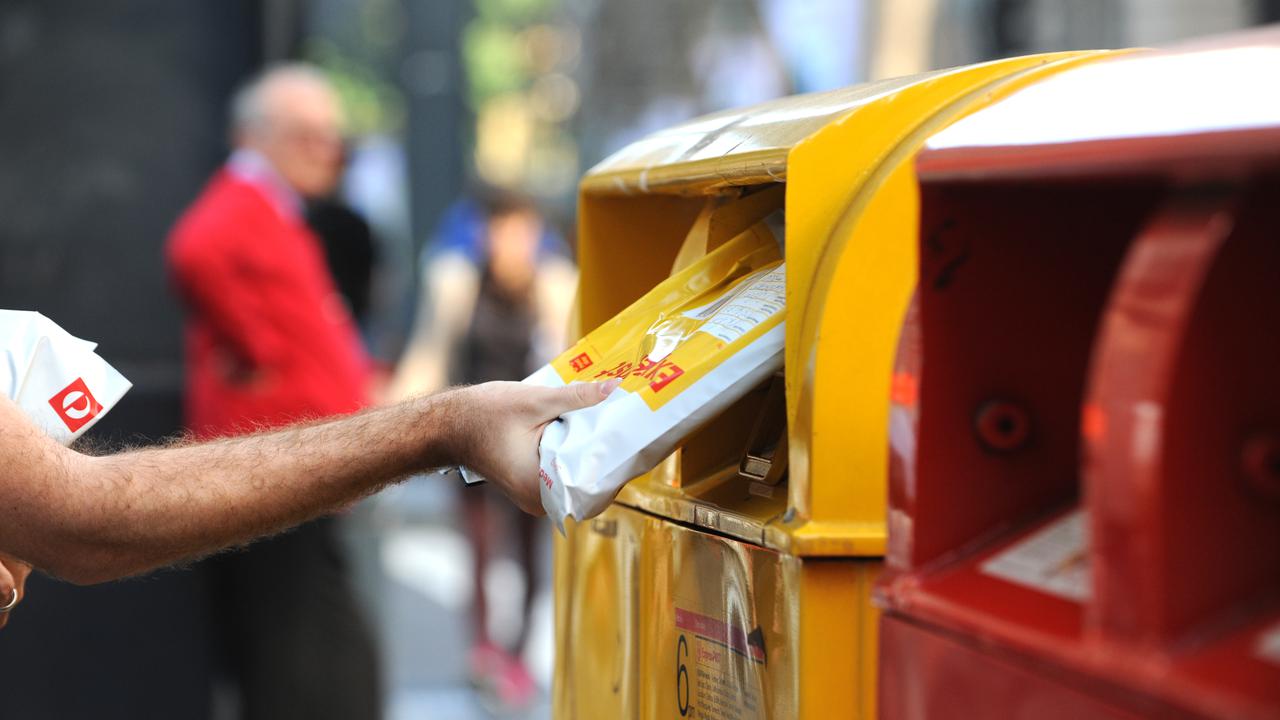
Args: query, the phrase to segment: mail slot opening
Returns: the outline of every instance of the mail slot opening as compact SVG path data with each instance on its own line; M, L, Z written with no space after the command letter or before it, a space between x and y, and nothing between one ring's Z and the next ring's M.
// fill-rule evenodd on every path
M678 513L690 522L739 535L744 534L759 542L762 524L785 512L787 500L786 473L787 451L786 403L782 367L763 380L750 379L755 385L737 400L686 436L675 451L645 477L632 484L635 494L623 494L623 500L647 507L671 507L667 502L683 504ZM777 261L782 261L785 232L784 214L785 184L776 183L730 190L705 200L702 209L691 223L672 264L673 276L746 232L772 238L777 244ZM744 309L727 306L722 309L742 314L743 322L751 321ZM728 305L749 301L748 290ZM720 518L728 518L722 528Z
M1074 508L1080 498L1080 445L1081 409L1091 350L1101 314L1131 237L1143 226L1162 194L1158 183L1136 180L1089 184L1067 181L1003 183L942 182L924 187L920 250L920 281L903 339L916 339L900 359L895 384L909 379L918 392L914 442L902 447L914 453L894 459L891 504L912 514L910 540L904 533L891 542L890 555L898 568L917 567L977 543L982 545ZM1063 533L1086 537L1087 520L1068 519ZM915 475L910 490L904 475Z
M729 483L734 491L724 493L724 499L736 498L745 501L752 497L772 498L776 494L785 498L787 453L785 402L782 372L756 387L741 400L692 435L678 453L680 485L690 490L701 482L707 491L713 485Z

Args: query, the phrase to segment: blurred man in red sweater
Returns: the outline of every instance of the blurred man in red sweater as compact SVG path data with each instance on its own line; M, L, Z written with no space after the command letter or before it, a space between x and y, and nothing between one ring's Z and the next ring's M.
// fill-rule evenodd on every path
M237 93L231 113L234 152L177 224L168 244L168 261L178 289L189 310L187 333L187 426L200 438L242 433L255 428L352 412L369 403L370 365L349 312L326 267L322 246L305 224L304 199L329 194L339 181L342 153L342 112L335 92L317 69L296 63L269 69ZM377 718L380 713L377 652L351 592L332 520L319 520L246 551L214 560L214 605L240 692L244 718Z

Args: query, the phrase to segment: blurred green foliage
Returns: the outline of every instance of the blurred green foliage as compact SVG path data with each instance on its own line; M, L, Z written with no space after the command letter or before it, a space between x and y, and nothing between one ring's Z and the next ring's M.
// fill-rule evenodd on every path
M381 76L368 64L351 57L332 41L314 36L306 42L303 54L306 59L323 69L337 89L348 117L348 133L354 136L377 134L396 134L405 126L405 105L401 90Z
M463 37L463 54L470 91L468 98L473 108L478 108L487 100L495 96L523 89L529 81L525 59L524 47L517 29L507 24L480 19L469 22Z

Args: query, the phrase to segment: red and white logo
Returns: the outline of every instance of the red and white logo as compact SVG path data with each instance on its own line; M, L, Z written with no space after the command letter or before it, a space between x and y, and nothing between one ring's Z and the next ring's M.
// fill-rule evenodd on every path
M101 412L104 407L95 399L82 378L78 378L51 398L48 402L72 433L77 431L89 422Z
M584 352L570 359L570 365L574 372L581 372L594 364L588 353Z

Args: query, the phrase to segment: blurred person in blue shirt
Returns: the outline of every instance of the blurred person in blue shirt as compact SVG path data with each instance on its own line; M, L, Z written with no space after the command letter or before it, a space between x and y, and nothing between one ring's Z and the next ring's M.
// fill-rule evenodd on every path
M435 242L424 254L422 287L424 295L411 345L398 371L397 390L402 396L437 389L447 384L471 385L493 380L522 380L564 348L564 333L576 285L576 270L567 258L562 240L551 230L534 204L525 197L495 189L457 201L445 214ZM466 530L473 547L473 644L469 664L473 681L491 703L510 709L526 706L536 694L536 687L522 659L529 632L529 614L536 589L537 518L512 516L498 523L494 514L505 511L482 485L460 491ZM525 582L521 605L522 627L515 644L506 648L489 634L490 601L484 581L491 557L506 538ZM509 538L498 531L509 527Z

